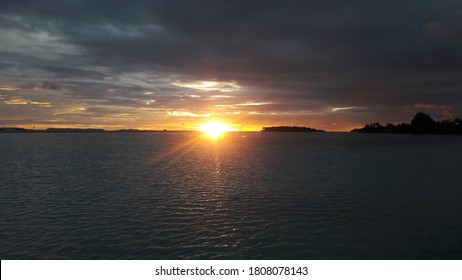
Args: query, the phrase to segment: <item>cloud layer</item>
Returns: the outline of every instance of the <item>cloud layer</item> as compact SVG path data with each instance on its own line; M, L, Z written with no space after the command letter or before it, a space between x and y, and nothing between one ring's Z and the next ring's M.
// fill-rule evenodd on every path
M461 117L462 111L462 2L448 0L436 1L271 1L183 1L21 1L1 1L0 10L0 126L13 125L74 126L116 128L139 127L150 128L189 129L197 127L206 119L217 118L240 124L242 129L254 129L271 124L306 125L331 130L345 130L372 121L407 121L418 110L430 110L436 118Z

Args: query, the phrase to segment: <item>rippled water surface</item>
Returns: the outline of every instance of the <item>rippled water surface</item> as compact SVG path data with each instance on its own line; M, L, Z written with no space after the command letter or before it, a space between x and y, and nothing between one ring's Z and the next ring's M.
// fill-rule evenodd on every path
M462 259L462 136L369 135L346 133L231 133L216 141L194 133L50 133L46 134L0 134L0 258L5 259L247 259Z

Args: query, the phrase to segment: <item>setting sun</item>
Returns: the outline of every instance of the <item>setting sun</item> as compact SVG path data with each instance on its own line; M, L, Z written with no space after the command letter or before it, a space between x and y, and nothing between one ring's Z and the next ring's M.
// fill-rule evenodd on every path
M200 130L205 132L206 135L213 138L216 138L223 134L224 132L233 130L226 124L221 122L212 121L214 122L209 122L202 125Z

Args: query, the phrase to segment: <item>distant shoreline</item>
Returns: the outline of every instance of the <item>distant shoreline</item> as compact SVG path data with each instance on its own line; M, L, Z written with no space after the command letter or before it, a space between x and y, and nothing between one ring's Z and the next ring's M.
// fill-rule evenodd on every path
M7 127L5 128L0 128L0 133L30 133L135 133L158 132L197 132L199 131L185 130L144 130L132 129L110 130L101 129L83 128L50 128L41 130L12 127Z
M420 112L414 116L411 123L404 123L394 124L388 123L382 126L379 122L368 124L361 128L356 128L348 132L376 134L419 134L442 135L449 135L451 134L462 135L462 119L458 118L451 120L434 121L430 115ZM17 127L0 127L0 134L7 133L94 133L135 133L158 132L199 132L201 131L183 130L169 130L165 129L161 130L123 129L113 130L108 130L96 128L58 128L36 129L29 129ZM263 127L260 132L321 132L325 133L326 131L309 127L301 126L274 126L270 127ZM252 132L250 131L238 131L241 132ZM331 134L337 131L330 131Z

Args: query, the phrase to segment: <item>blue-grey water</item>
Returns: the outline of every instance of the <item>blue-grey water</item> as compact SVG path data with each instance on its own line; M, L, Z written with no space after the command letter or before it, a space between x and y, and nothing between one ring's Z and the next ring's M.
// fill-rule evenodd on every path
M213 140L196 133L45 133L41 134L0 134L0 259L462 259L462 136L379 135L344 133L230 133L221 139Z

